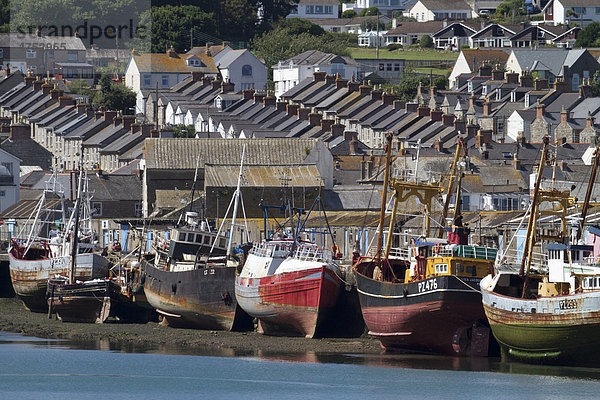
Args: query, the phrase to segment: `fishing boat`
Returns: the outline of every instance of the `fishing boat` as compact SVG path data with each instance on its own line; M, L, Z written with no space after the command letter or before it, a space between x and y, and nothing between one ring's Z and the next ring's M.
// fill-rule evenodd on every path
M597 147L588 185L586 196L576 232L570 234L566 219L567 209L573 206L575 200L568 191L553 189L541 190L542 173L547 159L548 138L545 138L530 208L526 236L523 249L516 252L506 251L499 255L496 270L481 281L484 308L493 333L501 347L503 356L533 363L558 363L569 364L585 362L597 362L596 351L600 349L600 341L596 338L600 332L600 267L593 255L593 246L580 243L599 158L599 151ZM541 218L554 218L561 223L557 230L542 224ZM537 242L545 249L545 253L533 252ZM545 208L541 205L552 205Z
M234 289L235 273L239 263L239 255L233 254L232 237L241 196L240 190L245 152L244 147L237 188L221 225L217 231L211 229L207 223L188 223L185 228L178 227L172 230L169 245L165 243L163 251L158 251L154 263L142 260L144 292L147 300L169 326L216 330L247 330L253 325L250 317L240 309L235 298ZM228 239L224 233L223 224L233 204L233 209L231 229ZM188 213L188 219L197 215Z
M10 241L9 255L11 280L16 293L28 309L35 312L46 312L48 308L46 296L48 280L60 276L67 276L72 259L78 267L74 278L79 280L97 278L107 276L109 267L107 259L100 254L100 249L92 233L90 220L79 232L77 252L74 253L69 239L72 235L74 228L74 215L72 214L67 224L50 229L58 220L62 225L66 219L65 200L54 175L48 182L32 214L19 234ZM25 236L24 231L25 227L30 227L29 233ZM50 203L58 207L48 208Z
M304 336L310 338L321 336L320 328L331 315L339 296L341 275L336 259L338 255L324 246L308 240L301 240L305 223L316 205L322 206L319 195L315 200L303 223L299 217L297 230L292 228L289 233L279 227L278 232L282 237L256 242L248 253L242 269L235 281L235 292L239 305L251 316L258 319L259 331L265 334L272 335ZM270 232L267 222L269 218L268 211L271 207L289 211L291 222L294 214L302 215L304 210L282 204L282 206L268 206L262 205L265 224L264 232ZM331 233L325 216L326 228L311 233L324 237L324 233ZM337 247L332 239L332 249Z
M404 350L453 355L487 355L489 347L489 329L486 324L484 311L480 303L479 282L487 273L496 256L496 249L468 244L469 230L461 224L460 203L455 204L455 224L451 227L444 227L446 211L441 221L442 227L436 237L429 237L431 206L432 200L444 190L437 182L421 182L416 179L400 178L390 179L392 133L387 135L387 154L377 247L374 255L357 256L353 265L362 314L370 335L377 337L385 350ZM402 235L396 226L398 206L413 196L418 197L425 209L423 215L425 219L423 236L411 237ZM387 200L388 185L394 189L393 202L385 248L383 247L384 233L383 229ZM445 207L447 209L453 189L453 180L451 176ZM455 173L461 147L459 140L452 169ZM460 200L460 184L455 198ZM441 238L444 232L448 238Z

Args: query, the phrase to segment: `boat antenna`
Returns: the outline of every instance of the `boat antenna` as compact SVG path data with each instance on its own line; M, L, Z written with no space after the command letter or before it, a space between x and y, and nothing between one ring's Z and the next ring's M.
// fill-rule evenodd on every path
M380 265L383 242L383 225L386 205L387 191L389 181L389 177L391 160L391 152L393 136L393 132L389 131L386 136L387 143L385 148L386 154L386 161L382 195L381 204L379 223L379 229L377 246L376 257L376 265ZM416 171L415 174L416 177Z
M594 161L593 161L591 173L587 188L580 219L579 226L577 232L576 239L578 243L581 238L584 226L585 220L586 219L589 206L589 202L591 197L592 188L594 184L595 179L600 157L600 143L596 148L594 152Z

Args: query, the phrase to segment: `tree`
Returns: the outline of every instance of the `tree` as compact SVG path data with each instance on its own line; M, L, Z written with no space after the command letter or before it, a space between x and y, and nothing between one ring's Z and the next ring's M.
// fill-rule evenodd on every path
M308 50L316 50L339 55L348 55L348 51L344 42L335 41L335 36L329 33L317 36L306 32L300 33L299 35L293 34L290 28L279 27L271 31L255 38L253 42L253 53L258 57L264 59L267 66L271 66L275 64L279 61L288 59L298 54Z
M173 136L176 138L194 138L196 134L194 125L190 125L178 124L173 127Z
M191 28L198 31L205 32L216 32L216 24L214 15L211 13L206 13L198 7L189 5L185 6L167 6L153 7L142 14L141 19L141 23L151 27L151 49L141 48L137 47L138 50L145 51L149 50L153 53L163 53L172 45L177 52L183 52L190 47L190 38Z
M265 32L269 30L288 15L297 5L299 0L260 0L259 2L262 13L262 18L259 24L260 31Z
M92 88L83 80L79 80L69 83L68 86L72 93L88 96L93 108L97 109L101 106L109 110L121 111L124 114L132 114L136 103L136 93L122 84L113 82L109 75L103 75L99 81L100 90Z
M382 22L380 20L378 25L377 20L372 19L370 20L365 20L361 22L361 28L365 31L377 31L378 27L379 24L379 30L384 30L386 25Z
M423 35L420 40L420 47L425 48L432 48L434 44L432 39L431 36L427 35Z
M313 23L309 19L295 18L289 18L281 21L277 26L279 28L288 30L290 34L297 35L304 33L308 33L312 35L319 36L326 34L326 31L320 26Z
M524 5L524 0L506 0L501 3L497 6L495 13L496 17L503 18L510 17L513 15L518 15L522 13Z
M439 76L433 79L433 86L439 90L443 90L447 89L449 83L447 78L442 76Z
M353 18L358 16L358 15L355 10L350 9L343 12L342 11L341 18Z
M223 0L214 3L219 3L218 18L219 35L229 40L244 41L249 41L257 33L258 15L258 5L256 0Z
M397 83L390 85L384 85L385 89L396 93L400 93L400 99L406 101L412 101L415 97L417 93L417 89L420 81L423 88L430 88L430 80L429 76L417 76L406 74L402 75Z
M575 44L576 47L596 47L600 46L600 24L597 22L592 22L584 28L579 31Z
M359 16L375 16L379 14L379 11L377 7L373 6L372 7L366 8L360 11Z

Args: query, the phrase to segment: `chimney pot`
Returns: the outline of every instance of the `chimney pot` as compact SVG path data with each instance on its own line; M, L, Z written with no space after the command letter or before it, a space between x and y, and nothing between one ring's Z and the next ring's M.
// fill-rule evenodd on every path
M326 72L321 71L317 71L313 73L313 78L315 82L325 81L326 73Z

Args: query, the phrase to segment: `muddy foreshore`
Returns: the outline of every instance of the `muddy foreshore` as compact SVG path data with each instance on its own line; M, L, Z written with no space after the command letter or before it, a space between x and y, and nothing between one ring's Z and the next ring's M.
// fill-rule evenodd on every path
M100 324L64 323L54 317L50 319L44 314L28 312L17 298L7 299L3 297L0 301L0 331L18 333L28 336L53 339L65 339L77 342L100 343L108 343L112 346L126 347L134 351L136 347L143 348L162 348L177 352L184 350L190 353L197 353L226 350L235 353L303 353L307 352L329 354L377 354L381 352L378 340L364 335L359 338L336 338L314 339L265 336L256 332L236 332L208 331L188 329L177 329L152 322L145 324L130 324L115 322Z

